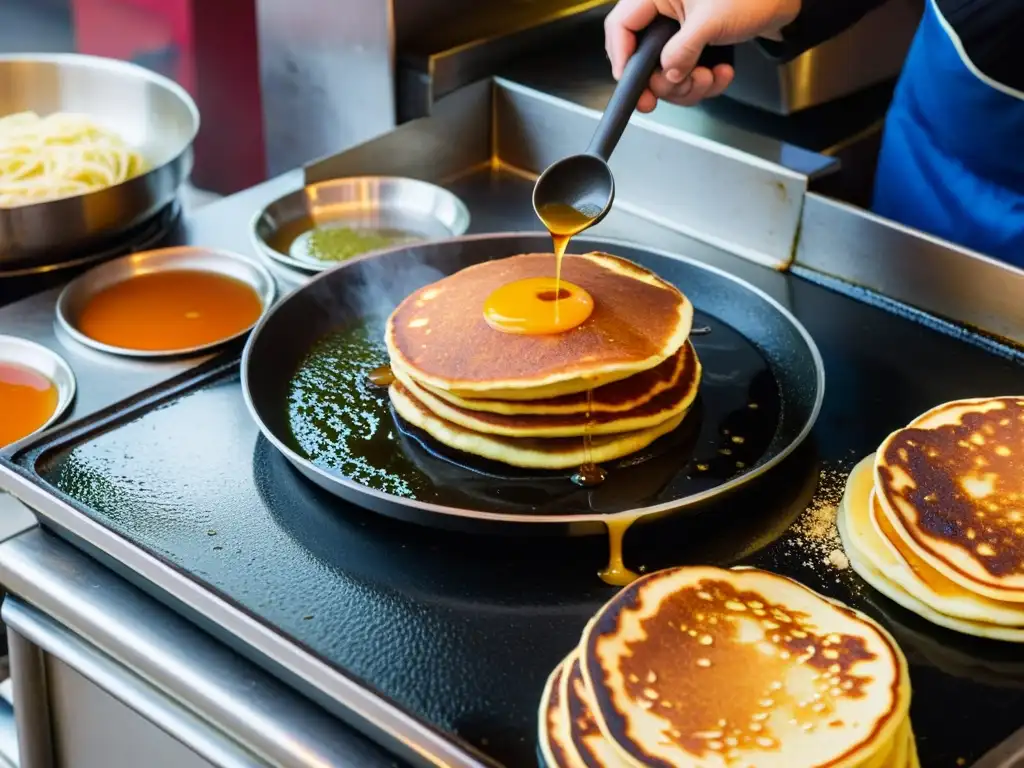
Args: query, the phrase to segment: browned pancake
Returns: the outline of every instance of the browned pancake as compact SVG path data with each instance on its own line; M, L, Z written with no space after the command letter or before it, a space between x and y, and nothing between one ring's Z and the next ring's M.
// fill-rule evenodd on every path
M587 452L582 438L537 438L497 436L478 433L439 417L422 403L398 380L389 387L389 396L396 411L405 421L423 430L440 443L460 451L513 466L542 469L574 469L587 462L602 463L631 454L649 445L660 436L676 428L683 420L685 413L678 414L653 427L624 433L594 436Z
M654 397L677 384L695 355L692 345L688 341L673 355L655 367L594 389L591 393L578 392L558 397L511 401L463 398L443 389L421 385L431 393L452 404L469 410L511 415L524 414L565 414L615 412L628 411L643 405Z
M949 579L986 597L1024 603L1024 397L1002 397L952 402L933 409L887 439L876 458L875 485L878 502L900 536L913 551Z
M583 324L565 333L545 335L517 335L494 330L484 318L484 302L495 289L519 279L551 276L555 268L552 254L526 254L474 265L411 294L391 315L385 336L392 360L418 381L465 396L498 399L532 399L584 391L652 368L674 354L687 338L692 322L692 306L678 289L631 262L604 254L570 255L563 260L562 278L585 289L594 300L594 311Z
M395 376L411 394L437 416L465 428L479 433L511 437L541 437L545 438L580 437L587 433L594 436L634 431L651 427L688 410L696 397L701 373L700 365L695 353L687 356L686 368L676 385L664 391L633 410L620 412L509 415L476 411L458 407L436 396L411 379L399 368L394 368Z
M687 567L666 570L635 581L612 599L588 625L581 644L584 677L602 733L636 764L712 768L753 765L759 768L817 768L859 765L885 749L907 715L910 693L906 662L890 636L871 620L786 578L758 570Z
M579 654L575 652L562 665L568 667L568 672L563 672L562 689L562 697L568 716L568 732L570 745L575 757L586 768L620 768L626 765L625 759L603 735L591 707L591 698L583 678Z
M572 748L569 743L569 729L567 721L567 709L562 698L564 662L559 664L548 678L542 695L538 718L538 740L540 749L548 768L564 768L572 765L566 752Z

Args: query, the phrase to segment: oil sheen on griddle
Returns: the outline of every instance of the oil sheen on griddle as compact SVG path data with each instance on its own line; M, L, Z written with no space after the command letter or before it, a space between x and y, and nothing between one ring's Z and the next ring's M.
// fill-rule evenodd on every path
M758 349L727 324L696 311L694 328L710 327L711 333L691 337L705 370L700 394L682 425L641 452L604 465L609 474L605 482L586 489L568 481L567 473L523 470L449 450L393 414L386 387L373 385L369 374L387 360L382 317L327 333L304 357L290 380L286 413L294 447L316 465L379 491L425 502L485 511L541 515L619 513L706 491L759 464L779 426L780 401L778 383Z

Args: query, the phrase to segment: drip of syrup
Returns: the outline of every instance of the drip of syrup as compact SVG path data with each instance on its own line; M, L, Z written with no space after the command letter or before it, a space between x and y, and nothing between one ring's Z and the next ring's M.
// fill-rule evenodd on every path
M626 532L635 520L632 516L609 519L606 523L609 539L609 559L607 567L598 573L599 578L606 583L613 586L625 586L639 578L639 574L631 570L625 565L623 557L623 540Z
M376 387L383 388L387 388L395 381L395 377L390 365L385 364L372 370L367 374L367 378L370 384Z
M584 425L583 446L584 461L570 480L581 487L591 487L601 484L606 478L606 471L601 467L593 462L592 451L591 417L593 405L593 390L587 390L587 396L586 421Z
M552 237L556 261L555 278L529 278L513 282L497 289L485 300L484 317L492 328L505 333L539 335L562 333L581 325L593 312L593 299L585 289L561 280L562 260L570 238L590 226L602 211L595 206L582 205L575 207L559 203L548 203L538 208L538 214Z
M537 212L542 222L552 236L554 251L556 258L556 289L560 287L562 259L569 242L572 237L592 225L601 212L600 208L592 205L582 204L576 207L562 203L555 202L542 205Z

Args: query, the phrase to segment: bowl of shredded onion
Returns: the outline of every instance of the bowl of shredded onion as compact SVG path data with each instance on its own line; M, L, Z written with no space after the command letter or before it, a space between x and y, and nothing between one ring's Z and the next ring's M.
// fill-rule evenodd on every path
M0 56L0 165L0 274L48 269L85 256L91 250L114 245L119 237L140 226L173 202L192 168L192 145L199 126L198 110L189 95L174 82L131 63L75 54Z

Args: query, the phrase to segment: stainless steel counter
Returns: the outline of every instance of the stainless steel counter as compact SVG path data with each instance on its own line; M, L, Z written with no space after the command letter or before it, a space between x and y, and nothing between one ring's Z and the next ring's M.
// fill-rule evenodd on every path
M0 537L0 580L17 598L6 611L23 681L44 680L48 669L69 691L82 689L64 665L190 750L201 765L377 765L385 753L357 736L310 699L340 715L346 712L376 737L420 765L480 765L475 757L452 753L445 764L429 731L409 729L383 701L351 700L353 692L306 649L268 631L243 610L41 490L11 468L0 466L0 486L57 521L92 558L36 528L30 515L8 497ZM703 260L750 280L788 306L791 280L779 270L798 269L812 279L850 279L928 311L1024 342L1023 273L807 193L807 176L758 156L718 145L655 121L639 117L628 130L614 167L621 189L619 205L594 234L625 239ZM538 229L529 206L530 178L547 162L584 144L598 117L594 111L506 81L482 84L451 95L433 116L306 169L306 180L365 173L398 173L442 182L462 197L471 209L473 231ZM54 334L52 318L55 290L0 309L0 332L24 334L62 352L78 371L81 396L72 417L79 418L184 371L202 360L124 368L116 359L85 354ZM228 248L257 259L247 235L252 216L264 203L303 184L303 173L295 172L205 208L175 235L175 241ZM57 725L23 685L22 711L38 713L23 737L28 767L70 764L41 745L58 729L68 739L82 736L64 720ZM230 640L290 685L282 685L211 638L206 631ZM148 598L96 562L147 585ZM302 278L278 269L276 276L284 292ZM62 710L57 719L75 717L75 712ZM172 604L187 620L158 603ZM968 299L985 294L985 304Z

